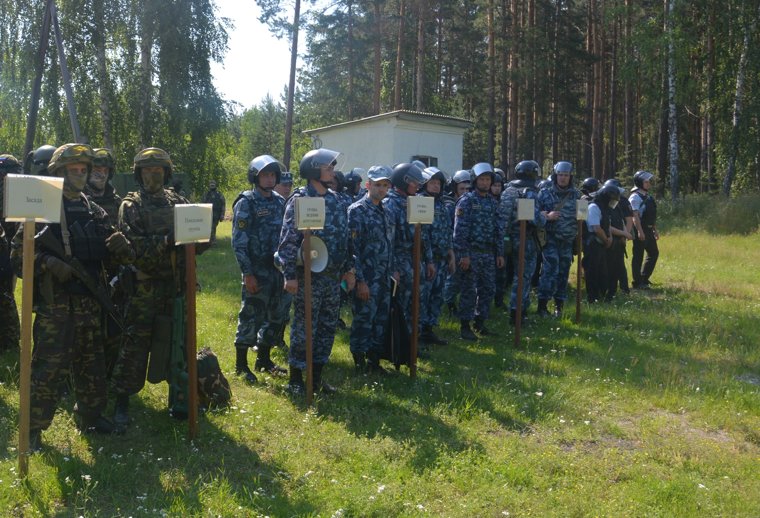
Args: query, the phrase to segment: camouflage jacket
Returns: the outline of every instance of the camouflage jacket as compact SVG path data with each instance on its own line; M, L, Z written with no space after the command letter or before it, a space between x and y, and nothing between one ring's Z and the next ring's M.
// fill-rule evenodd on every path
M264 197L258 189L242 192L234 202L233 210L232 248L241 271L245 275L266 275L274 266L273 258L278 246L286 204L284 198L272 190L270 197Z

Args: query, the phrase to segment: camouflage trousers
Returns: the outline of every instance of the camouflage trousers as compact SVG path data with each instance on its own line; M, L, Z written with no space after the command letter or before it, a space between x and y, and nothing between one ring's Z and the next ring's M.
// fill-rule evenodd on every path
M17 349L19 345L20 337L20 325L18 312L14 296L12 292L0 288L0 350Z
M470 257L470 265L467 271L461 271L461 291L459 307L459 318L468 321L476 318L485 320L489 317L491 304L495 291L495 257L493 253L471 252Z
M435 263L436 273L432 280L422 279L419 314L420 316L420 326L425 327L432 327L437 326L444 300L444 289L448 274L447 270L448 266L448 257L439 260Z
M164 280L150 279L136 282L135 291L129 303L126 321L126 336L118 355L111 380L111 386L114 394L129 395L136 394L144 387L148 365L149 354L154 354L158 350L168 358L171 347L171 336L173 321L173 308L176 292L173 280Z
M414 274L412 257L406 256L396 256L395 261L396 270L400 273L396 296L396 300L398 300L406 321L409 333L411 333L412 317L412 301L413 279ZM424 278L424 269L421 268L420 272L421 286Z
M103 411L107 403L105 373L101 336L100 306L93 298L86 296L59 294L53 303L37 309L33 330L34 346L31 371L31 404L30 429L43 430L50 426L61 395L61 391L71 372L73 376L77 413L87 417L95 417Z
M292 296L283 289L284 282L282 274L274 269L256 276L257 283L259 288L256 294L249 294L243 284L241 296L242 301L238 317L238 324L235 342L236 348L247 348L256 345L271 347L279 342L282 329L289 316L289 312Z
M355 353L366 353L371 352L382 353L384 348L385 334L389 319L391 288L390 273L385 272L368 281L370 294L368 301L361 301L355 295L355 291L351 298L352 300L353 319L350 334L350 352Z
M538 298L548 300L552 298L563 301L567 299L567 287L570 268L573 261L573 241L560 240L551 235L547 235L547 241L542 251L543 264L540 277L538 291Z
M340 282L336 275L323 274L312 274L312 354L313 364L323 365L328 362L332 349L339 315L340 297ZM289 359L289 364L293 367L302 370L306 368L305 304L304 293L304 282L302 274L299 270L298 289L294 299L294 315L291 325Z
M538 254L538 246L536 241L533 237L527 236L525 244L522 301L522 311L526 312L530 304L530 294L532 287L531 282L536 269ZM519 236L513 235L511 240L513 247L512 256L515 262L514 267L514 274L511 293L510 304L510 309L516 309L519 271Z

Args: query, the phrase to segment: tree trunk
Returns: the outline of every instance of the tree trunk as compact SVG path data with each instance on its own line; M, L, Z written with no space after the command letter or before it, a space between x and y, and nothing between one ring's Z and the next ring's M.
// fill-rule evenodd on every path
M630 174L635 171L637 159L635 151L634 106L634 89L630 78L624 82L624 158L626 171ZM630 64L633 59L632 50L633 46L632 41L632 0L625 0L624 45L624 59L626 63Z
M619 15L616 13L612 22L613 28L611 46L611 53L609 79L609 140L607 166L607 173L609 177L616 177L618 170L617 151L617 122L618 100L617 77L618 63Z
M585 141L587 144L584 148L582 169L590 171L592 176L595 176L593 168L593 155L592 151L593 145L594 107L595 65L586 68L585 103L585 122L586 130ZM587 6L586 52L593 58L594 56L594 34L595 32L593 19L596 7L596 0L589 0Z
M417 46L416 50L417 58L415 107L418 112L424 112L424 89L425 85L424 81L425 57L425 23L427 7L427 0L420 0L418 6L417 41Z
M395 67L394 101L394 110L399 110L402 108L401 97L402 71L402 55L404 47L405 18L406 4L406 0L400 0L399 9L399 23L397 43L397 51Z
M373 114L380 114L380 102L382 86L382 46L383 36L382 27L381 4L378 0L373 3L374 14L375 36L373 44L373 68L374 72L373 97Z
M745 22L743 45L737 72L734 106L731 131L730 150L726 175L723 182L722 191L723 195L727 197L730 196L732 186L735 176L736 161L738 152L740 118L742 113L742 108L744 92L745 72L750 44L750 39L755 30L757 19L760 15L760 6L752 19L751 17L751 22Z
M487 159L489 163L493 164L495 155L496 111L496 66L495 45L494 22L494 0L489 0L487 13L488 33L488 90L487 94L488 98L488 126Z
M347 21L348 25L347 30L347 40L348 46L347 50L348 58L348 78L347 95L348 101L347 106L348 110L348 119L353 121L354 115L354 106L356 102L354 95L354 51L353 28L353 8L352 1L350 0L347 3Z
M294 17L292 37L288 92L286 111L286 120L284 133L284 139L283 162L287 168L290 168L292 141L292 137L294 102L295 82L296 68L298 52L298 41L300 22L300 9L301 5L300 0L295 0L294 11Z
M105 44L105 40L104 11L103 0L94 0L93 5L93 19L94 23L93 42L95 49L95 55L97 64L99 89L101 122L103 127L103 145L110 150L114 149L112 140L111 129L111 122L110 101Z
M511 169L516 165L517 153L519 110L519 53L520 47L519 43L521 39L519 34L520 26L520 0L511 0L512 20L512 39L513 43L510 53L509 78L509 140L509 155L508 164Z
M707 100L703 125L703 129L704 139L702 147L703 163L703 170L706 176L707 184L706 192L714 193L717 189L715 177L714 156L714 137L715 133L714 124L715 80L716 57L715 48L715 19L716 3L710 3L708 7L710 11L708 18L707 37Z
M558 120L559 102L558 98L559 64L559 40L560 20L563 4L562 0L557 0L554 14L553 41L552 45L553 57L552 62L551 85L551 148L552 161L555 163L560 160L559 143L559 124Z
M152 104L152 51L154 32L154 27L152 2L148 1L144 3L144 9L141 17L140 36L140 70L138 120L139 145L140 149L151 146L152 136L151 108Z
M592 147L592 172L594 177L600 179L604 178L603 163L604 152L603 143L603 128L604 124L603 107L603 65L604 61L601 25L597 16L598 9L603 9L604 0L592 0L592 17L590 21L592 26L592 34L593 54L595 61L593 67L593 100L591 149Z
M671 201L677 201L679 196L679 178L678 161L679 157L678 136L678 124L676 108L676 72L675 68L674 29L673 15L675 4L675 0L667 0L668 9L666 17L667 25L668 51L668 117L669 139L669 165L671 197Z

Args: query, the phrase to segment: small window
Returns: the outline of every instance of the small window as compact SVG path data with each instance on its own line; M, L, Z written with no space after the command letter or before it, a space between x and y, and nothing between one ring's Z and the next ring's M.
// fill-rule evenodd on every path
M426 167L438 167L438 158L436 157L424 155L416 155L412 157L412 161L418 160L426 165Z

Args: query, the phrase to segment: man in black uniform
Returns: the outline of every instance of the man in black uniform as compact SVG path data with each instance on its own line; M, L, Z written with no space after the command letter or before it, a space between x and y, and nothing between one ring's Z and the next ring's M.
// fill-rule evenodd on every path
M656 228L656 215L657 210L655 199L649 193L654 175L648 171L638 171L634 176L634 188L629 199L633 212L636 234L633 246L632 266L633 288L648 289L650 285L650 278L653 272L659 255L658 244L659 235ZM644 263L644 254L645 250L647 255L646 261Z

